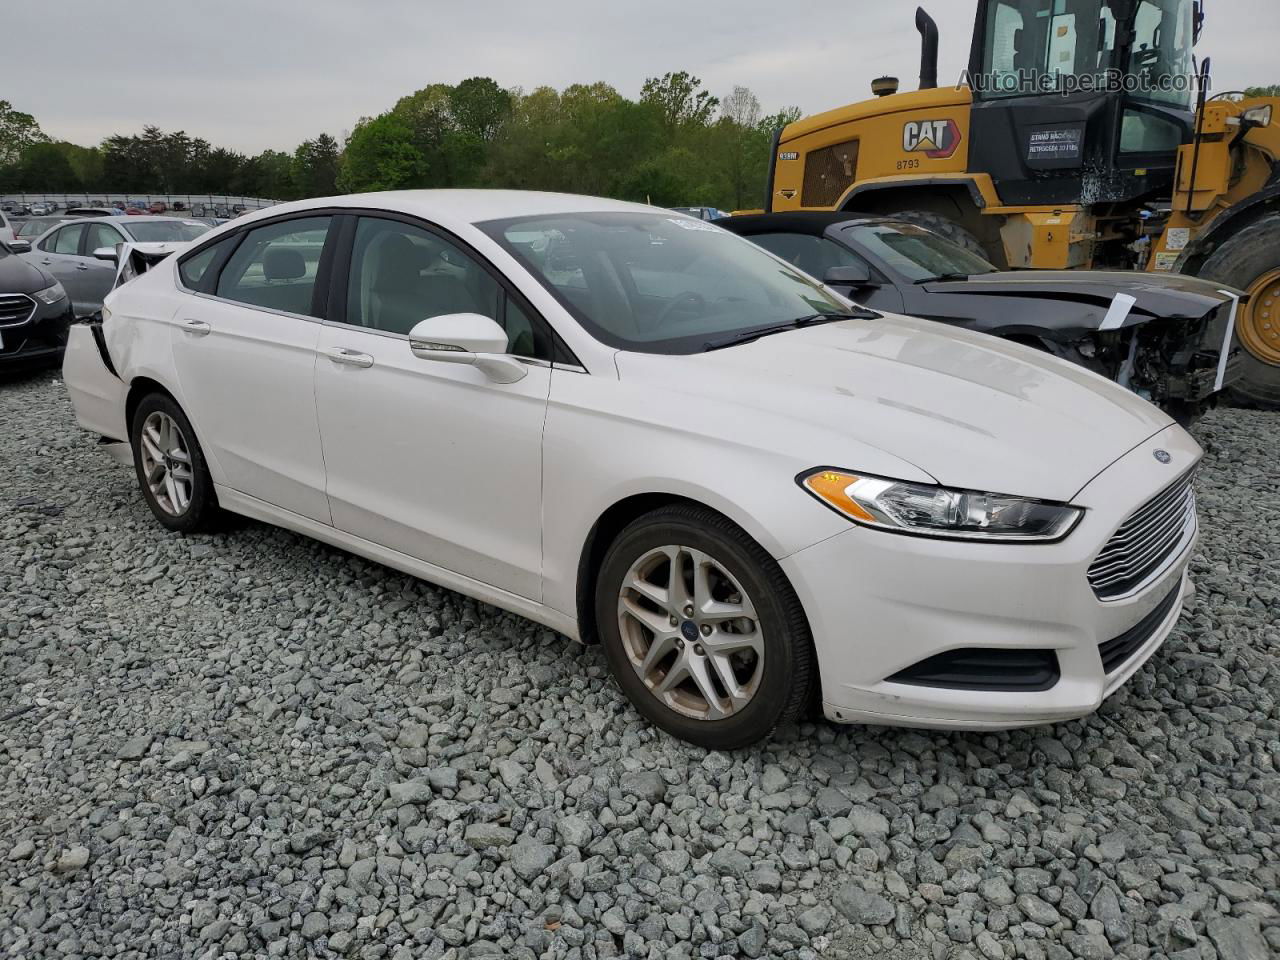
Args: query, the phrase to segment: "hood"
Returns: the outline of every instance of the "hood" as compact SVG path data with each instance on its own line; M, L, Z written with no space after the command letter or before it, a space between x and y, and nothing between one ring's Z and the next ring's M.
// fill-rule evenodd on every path
M924 289L933 295L964 297L976 296L1058 300L1096 306L1104 316L1117 294L1126 294L1136 299L1124 326L1139 324L1154 318L1179 319L1197 319L1242 293L1220 283L1174 274L1146 274L1133 272L1079 271L1011 271L979 275L963 281L940 281L923 284Z
M1173 422L1167 415L1130 392L1082 368L1022 346L980 334L904 317L886 317L876 320L853 320L773 335L736 347L683 357L623 353L617 358L620 376L655 376L667 381L662 388L760 410L764 445L770 444L769 429L778 429L778 419L825 427L831 449L803 450L814 466L827 465L854 470L869 468L842 459L841 453L862 443L912 464L944 485L1066 502L1110 464Z
M0 251L0 293L33 293L51 286L55 280L42 270L19 255Z

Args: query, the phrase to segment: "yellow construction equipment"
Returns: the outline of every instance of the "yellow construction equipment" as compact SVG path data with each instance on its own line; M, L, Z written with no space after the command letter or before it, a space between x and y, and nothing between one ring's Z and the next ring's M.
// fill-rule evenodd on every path
M799 120L778 132L772 152L765 210L849 210L898 216L933 228L1009 268L1132 268L1203 276L1245 291L1235 320L1246 355L1236 395L1263 407L1280 408L1280 98L1209 93L1209 60L1196 66L1192 51L1204 21L1203 0L979 0L969 64L960 84L939 88L937 74L938 28L922 8L915 15L922 38L920 90L900 93L894 77L875 80L872 99Z

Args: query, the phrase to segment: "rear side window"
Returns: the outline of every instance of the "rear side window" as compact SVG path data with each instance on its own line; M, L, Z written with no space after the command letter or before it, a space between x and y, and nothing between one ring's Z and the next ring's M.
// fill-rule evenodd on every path
M236 239L236 235L231 235L198 251L182 260L179 264L179 274L183 285L189 289L196 290L202 289L202 283L206 276L207 272L223 251Z
M46 240L42 245L42 249L59 254L76 255L78 251L81 236L84 229L84 224L77 224L63 227Z
M312 315L312 299L317 273L331 218L323 216L274 223L249 231L220 274L215 292L218 297L258 307L302 315Z

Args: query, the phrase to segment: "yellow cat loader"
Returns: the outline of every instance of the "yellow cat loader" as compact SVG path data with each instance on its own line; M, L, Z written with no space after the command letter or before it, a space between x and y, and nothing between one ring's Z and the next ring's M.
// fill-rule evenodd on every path
M896 78L881 78L872 85L875 98L800 120L778 131L771 157L765 211L844 210L891 215L933 228L1007 268L1133 268L1206 277L1247 292L1234 320L1244 354L1236 396L1265 408L1280 409L1280 100L1225 92L1209 97L1209 60L1196 69L1192 53L1204 19L1202 0L979 0L968 70L956 87L937 86L937 26L921 8L915 15L922 42L920 90L899 93Z

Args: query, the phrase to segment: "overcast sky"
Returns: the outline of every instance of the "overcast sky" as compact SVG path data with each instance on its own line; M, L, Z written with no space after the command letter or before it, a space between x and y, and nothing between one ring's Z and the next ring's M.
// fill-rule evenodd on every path
M150 123L246 152L285 149L325 131L340 137L361 117L385 111L401 96L433 82L455 83L469 76L489 76L506 88L604 81L635 98L645 78L680 68L694 73L718 96L740 83L755 91L767 113L791 104L811 113L866 98L871 79L886 73L902 78L904 89L915 88L920 46L913 24L914 4L900 0L818 0L765 3L754 0L269 0L131 0L119 4L98 0L1 0L5 42L0 97L36 117L47 134L87 145ZM1280 82L1280 0L1212 0L1200 53L1213 57L1215 90ZM941 80L954 83L967 61L974 7L972 0L926 0L941 29Z

